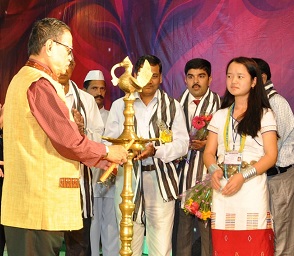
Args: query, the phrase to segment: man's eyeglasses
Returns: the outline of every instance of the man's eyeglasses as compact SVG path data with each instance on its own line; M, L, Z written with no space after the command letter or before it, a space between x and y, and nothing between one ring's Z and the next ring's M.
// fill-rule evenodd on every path
M55 40L53 40L54 42L63 46L66 48L69 56L73 56L72 49L73 51L73 48L66 45Z

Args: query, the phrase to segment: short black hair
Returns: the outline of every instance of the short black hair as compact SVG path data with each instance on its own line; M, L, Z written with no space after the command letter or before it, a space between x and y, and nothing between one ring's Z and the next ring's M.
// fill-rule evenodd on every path
M186 64L184 70L186 76L188 72L191 69L201 69L205 70L209 77L211 76L211 63L208 61L204 59L200 58L196 58L189 60Z
M270 67L268 63L262 59L258 58L252 58L257 64L259 67L262 75L263 73L267 75L267 80L270 80L271 78L271 72Z
M36 21L33 26L31 33L29 37L28 46L28 55L38 55L40 52L43 46L49 38L57 41L61 38L65 31L71 31L70 27L65 24L64 22L54 18L44 18L44 19Z
M146 59L150 64L152 66L154 66L159 65L159 69L160 75L162 72L162 65L161 61L157 56L151 55L144 55L140 57L139 58L136 63L134 67L134 73L137 74L139 70L143 65Z
M88 81L84 81L83 85L86 90L87 90L90 84L91 80L86 80Z

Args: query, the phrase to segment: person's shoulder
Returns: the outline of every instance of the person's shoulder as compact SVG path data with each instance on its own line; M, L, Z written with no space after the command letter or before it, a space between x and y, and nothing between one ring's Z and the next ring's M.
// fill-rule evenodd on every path
M270 105L273 111L276 115L282 115L280 116L290 115L288 116L292 115L293 117L293 111L290 105L286 99L282 96L278 94L276 94L269 99Z
M288 102L283 96L279 94L276 94L272 96L269 100L270 104L280 104L290 106Z
M265 114L269 112L270 113L274 112L273 111L271 108L265 108L264 106L263 110L263 114Z
M275 115L273 110L270 108L263 108L263 114L262 119L269 118L274 118Z
M188 97L189 97L189 93L190 94L188 89L186 88L180 95L178 99L179 102L183 102L181 101L184 100Z
M209 88L208 89L208 90L204 97L204 100L209 101L211 103L218 102L219 106L220 104L220 98L219 94L213 91Z
M125 98L123 97L121 97L119 98L115 100L114 100L112 104L119 104L124 103L123 99Z
M168 101L173 101L177 104L179 104L179 100L175 98L169 94L164 90L162 89L158 89L155 94L155 97L159 98L166 97L170 100Z
M208 90L215 96L220 97L220 95L216 92L212 90L209 88Z
M77 89L79 90L79 94L82 102L83 102L84 106L85 104L90 106L91 105L95 105L96 107L96 102L93 96L90 94L81 89Z
M223 108L216 111L215 113L224 114L222 113L227 113L229 108L227 107L228 108Z
M214 119L222 120L226 120L226 117L228 113L228 108L223 108L225 109L219 109L215 112L212 114Z
M124 108L124 103L123 98L125 97L120 97L122 98L119 98L115 100L112 102L110 111L112 111L115 107L115 109L119 109L123 110Z
M263 114L261 120L261 127L265 126L269 126L269 125L277 127L276 126L276 121L275 114L273 110L269 108L263 108ZM276 128L275 129L276 131Z

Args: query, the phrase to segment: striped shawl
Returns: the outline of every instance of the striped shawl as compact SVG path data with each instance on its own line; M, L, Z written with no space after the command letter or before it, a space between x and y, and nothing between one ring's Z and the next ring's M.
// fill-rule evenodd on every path
M183 159L179 164L178 169L178 173L180 177L180 181L179 192L181 193L195 185L196 181L202 180L203 176L206 172L206 168L203 161L203 150L189 150L187 155L187 159ZM220 100L219 95L215 93L208 89L206 93L202 98L199 104L196 109L194 116L198 116L201 114L210 114L214 113L219 109L220 105ZM185 114L186 120L186 126L189 133L191 126L191 120L189 119L188 108L188 104L189 92L187 88L184 92L180 98L180 103L183 108Z
M161 195L164 201L170 201L176 199L178 194L178 178L175 164L173 162L163 163L159 158L153 158L154 165L156 166L156 174L159 187ZM170 129L172 129L174 117L175 117L176 109L175 100L167 95L165 92L159 89L157 105L153 109L152 117L149 124L149 138L159 138L159 129L157 123L158 120L162 120L166 125ZM135 208L133 220L137 220L137 216L141 216L143 224L144 222L143 218L144 212L144 197L142 187L142 178L140 169L141 163L135 160L133 164L136 182L135 194L134 198ZM156 141L155 143L156 147L161 145L161 141ZM137 130L136 121L135 119L135 130Z

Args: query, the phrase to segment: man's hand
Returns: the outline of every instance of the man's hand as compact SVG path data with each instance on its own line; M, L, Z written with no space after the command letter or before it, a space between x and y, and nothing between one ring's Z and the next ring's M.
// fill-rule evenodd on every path
M197 150L204 150L204 148L206 144L207 140L202 140L204 141L198 140L191 140L190 145L190 149Z
M105 159L111 162L116 163L121 165L127 161L128 151L123 146L119 145L110 145L112 146L108 146L109 151L107 157L105 157Z
M74 120L78 127L80 134L83 135L84 133L84 119L83 117L78 110L73 108L72 111L73 116Z
M136 157L135 156L134 160L139 160L146 159L146 158L154 156L155 152L155 148L153 144L151 143L149 143L144 149L143 151L139 152L138 153Z

